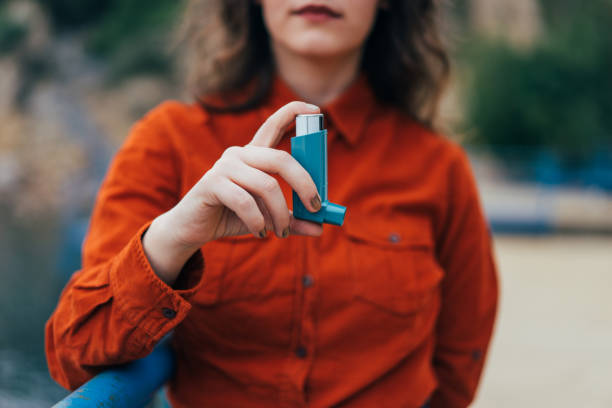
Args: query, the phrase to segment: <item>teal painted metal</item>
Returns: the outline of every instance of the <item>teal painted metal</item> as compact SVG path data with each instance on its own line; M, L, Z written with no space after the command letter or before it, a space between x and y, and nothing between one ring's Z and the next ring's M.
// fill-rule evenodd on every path
M96 376L56 404L53 408L84 408L88 407L121 408L134 408L143 407L151 401L155 393L159 389L169 380L173 373L175 360L173 352L168 343L164 342L157 347L146 357L128 364L107 370Z
M327 130L323 129L318 131L301 135L299 133L295 137L291 138L291 154L307 171L311 176L316 186L322 201L322 206L320 210L314 213L307 210L294 190L293 194L293 215L297 218L318 223L327 223L337 225L342 225L345 217L346 207L334 203L328 202L327 163ZM301 129L304 127L297 123L296 129ZM298 115L299 120L302 115ZM322 117L320 121L322 127Z

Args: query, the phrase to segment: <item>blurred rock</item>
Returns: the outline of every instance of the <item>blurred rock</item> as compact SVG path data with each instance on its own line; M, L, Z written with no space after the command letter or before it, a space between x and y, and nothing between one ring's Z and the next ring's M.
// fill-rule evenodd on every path
M48 20L40 6L37 2L28 0L9 1L6 7L6 13L10 19L27 27L28 34L25 43L23 44L25 49L31 52L44 52L50 40L50 28Z
M56 36L51 33L47 18L36 1L22 0L5 4L5 14L13 21L27 28L27 36L12 52L0 60L0 202L6 203L11 215L27 221L33 215L43 215L69 217L88 213L112 153L124 139L133 123L161 101L179 93L168 81L157 77L141 76L130 77L117 84L109 85L106 78L106 64L85 54L83 43L84 37L78 33Z
M478 31L488 36L496 36L505 38L515 45L520 46L529 46L536 40L541 31L541 18L539 4L536 0L471 0L471 18L474 28Z
M133 124L156 105L165 100L179 97L178 87L157 77L147 76L139 76L123 82L118 86L106 88L99 88L90 92L86 96L87 108L96 124L109 139L112 146L117 147L124 140Z
M0 113L4 112L8 112L13 109L18 92L19 84L19 68L16 59L8 57L0 59Z

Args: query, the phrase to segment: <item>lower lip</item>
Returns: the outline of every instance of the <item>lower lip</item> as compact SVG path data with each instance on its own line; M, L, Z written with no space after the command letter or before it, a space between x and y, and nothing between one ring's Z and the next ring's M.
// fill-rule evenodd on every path
M337 19L340 18L331 15L327 13L315 12L301 12L303 13L298 13L297 15L311 22L316 23L324 22Z

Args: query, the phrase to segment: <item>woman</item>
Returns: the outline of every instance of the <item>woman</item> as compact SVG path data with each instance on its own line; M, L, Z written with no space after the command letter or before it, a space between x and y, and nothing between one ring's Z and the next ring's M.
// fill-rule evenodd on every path
M436 1L302 0L220 1L192 1L187 13L185 35L192 52L188 66L197 104L163 103L138 122L115 157L99 193L83 249L83 268L70 280L46 328L46 348L51 375L62 385L72 390L107 366L144 357L172 329L178 368L169 388L170 401L177 407L363 406L416 407L465 407L474 398L496 313L497 286L489 236L467 160L461 149L432 131L441 90L448 74L447 58L436 31ZM287 203L293 188L309 211L317 211L322 203L310 175L288 154L290 133L296 114L324 112L328 136L330 200L349 207L343 227L324 226L294 219Z

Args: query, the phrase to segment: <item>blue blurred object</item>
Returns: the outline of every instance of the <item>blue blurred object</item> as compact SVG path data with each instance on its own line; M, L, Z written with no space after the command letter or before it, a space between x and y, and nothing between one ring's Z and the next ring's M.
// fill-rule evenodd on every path
M61 226L60 235L60 240L58 248L58 262L57 271L61 273L63 278L67 281L73 273L81 268L81 254L83 241L86 235L89 223L88 218L71 216L64 216Z
M293 193L293 214L295 218L306 220L318 223L327 223L342 226L347 207L332 203L328 201L327 164L327 130L323 129L323 114L314 114L312 115L297 115L296 120L296 136L291 139L291 154L306 170L311 176L316 186L321 199L321 209L315 213L308 212L295 191Z
M612 147L602 146L589 160L565 158L552 149L518 146L466 146L475 167L480 167L483 177L488 178L489 188L495 183L496 187L488 191L484 198L483 202L490 226L494 233L513 234L549 234L561 232L598 232L609 231L608 224L598 226L591 221L580 224L580 209L574 209L574 215L568 216L567 205L565 211L560 210L562 197L576 197L576 193L581 191L585 193L585 201L595 197L603 201L610 199L612 192ZM580 203L581 208L590 208Z
M584 181L585 186L599 188L606 191L612 191L612 148L607 150L603 149L597 152L589 163L582 169L577 172L576 178Z
M168 342L164 341L145 358L105 371L93 378L56 404L54 408L106 407L119 408L132 408L143 407L153 399L155 392L167 382L173 374L175 361L174 354Z
M533 165L533 170L536 182L543 185L553 186L561 184L564 176L562 168L558 157L551 152L546 150L540 150L536 152Z

